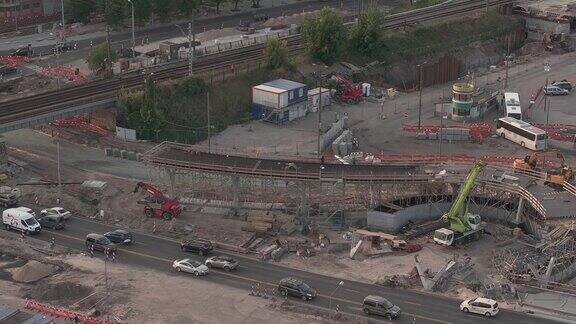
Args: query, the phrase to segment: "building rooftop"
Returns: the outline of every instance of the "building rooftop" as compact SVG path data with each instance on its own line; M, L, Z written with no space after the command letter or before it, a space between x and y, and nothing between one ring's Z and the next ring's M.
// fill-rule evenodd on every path
M305 86L305 84L289 80L283 79L278 79L276 80L267 82L263 84L270 87L277 88L285 90L294 90Z

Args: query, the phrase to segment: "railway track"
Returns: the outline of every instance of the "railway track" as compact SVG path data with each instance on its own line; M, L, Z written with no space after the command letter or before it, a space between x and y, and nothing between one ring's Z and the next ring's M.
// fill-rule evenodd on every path
M108 80L97 80L84 84L8 101L0 102L0 124L43 115L78 105L116 97L121 89L134 89L140 87L144 81L144 75L132 73ZM421 22L435 20L491 6L497 6L509 3L512 0L466 0L464 1L449 1L439 5L387 16L384 22L385 28L392 29ZM256 63L263 60L265 44L259 44L251 46L227 51L214 55L201 57L195 61L194 71L199 74L220 71L232 65L236 66L249 63ZM188 67L187 62L180 62L164 67L150 68L147 72L153 73L155 79L161 81L180 78L188 74ZM303 51L300 34L282 38L287 41L289 52L294 55Z

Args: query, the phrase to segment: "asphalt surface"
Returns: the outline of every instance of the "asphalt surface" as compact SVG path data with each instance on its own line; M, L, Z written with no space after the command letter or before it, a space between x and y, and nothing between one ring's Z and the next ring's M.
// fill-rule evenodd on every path
M311 301L305 302L295 298L289 297L291 301L328 309L332 292L332 308L339 304L340 311L357 316L366 317L361 311L361 302L366 295L374 294L384 296L403 309L401 317L393 322L404 323L530 323L558 323L552 320L542 318L531 315L503 310L497 317L488 319L481 316L461 313L459 309L459 300L409 290L393 289L354 281L344 280L344 285L334 291L341 279L288 268L265 262L247 256L219 251L214 252L235 256L240 262L239 269L230 273L214 269L207 276L199 277L175 272L171 265L175 259L190 258L202 261L206 258L180 251L179 241L145 234L134 233L135 244L120 247L115 261L139 267L144 267L161 271L172 272L176 275L189 276L191 280L203 280L246 290L247 294L252 287L259 284L262 290L266 287L269 293L273 290L280 279L289 276L302 279L318 291L318 297ZM54 236L56 244L79 250L85 250L84 240L86 235L93 232L100 233L115 229L114 227L82 218L73 217L63 231L54 231L47 229L35 237L48 242ZM384 318L369 316L371 320L387 322ZM102 254L96 253L96 257L102 258Z
M330 0L328 1L303 1L275 7L263 8L251 11L243 11L230 15L202 18L198 18L195 23L195 30L197 33L207 30L223 28L232 28L238 26L240 21L249 20L256 14L268 15L273 18L284 15L290 15L304 11L313 11L327 6L329 7L340 8L340 0ZM174 24L170 24L147 28L136 28L135 35L137 45L140 44L142 38L148 38L148 42L153 42L176 37L182 37L182 31ZM90 41L94 44L99 44L107 41L105 36L84 39L76 42L78 45L78 50L61 54L58 60L61 63L69 62L77 59L86 57L90 49ZM120 49L122 45L125 47L131 47L132 43L132 35L129 27L124 31L115 33L111 33L111 42L114 48ZM40 53L50 53L54 45L45 46L33 47L35 54ZM356 6L356 0L343 0L344 9L355 10ZM10 54L11 51L0 51L0 55ZM55 38L54 44L58 42ZM20 46L15 46L15 49Z

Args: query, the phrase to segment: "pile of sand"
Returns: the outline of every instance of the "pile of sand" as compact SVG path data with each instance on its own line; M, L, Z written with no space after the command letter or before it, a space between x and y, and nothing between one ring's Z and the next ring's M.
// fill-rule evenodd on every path
M52 275L60 269L57 266L49 264L42 263L34 260L31 260L21 267L11 270L13 280L18 282L27 283L31 283Z
M65 281L56 283L35 285L29 292L30 299L31 298L45 302L58 304L68 302L80 300L93 292L93 289L78 283Z

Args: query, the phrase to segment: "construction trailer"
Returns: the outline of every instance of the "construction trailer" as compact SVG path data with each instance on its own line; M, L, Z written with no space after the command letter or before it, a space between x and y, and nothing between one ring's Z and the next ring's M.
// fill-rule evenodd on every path
M283 79L279 79L252 87L252 94L253 99L252 108L252 119L265 121L277 124L283 124L305 116L308 110L308 86L298 82Z

